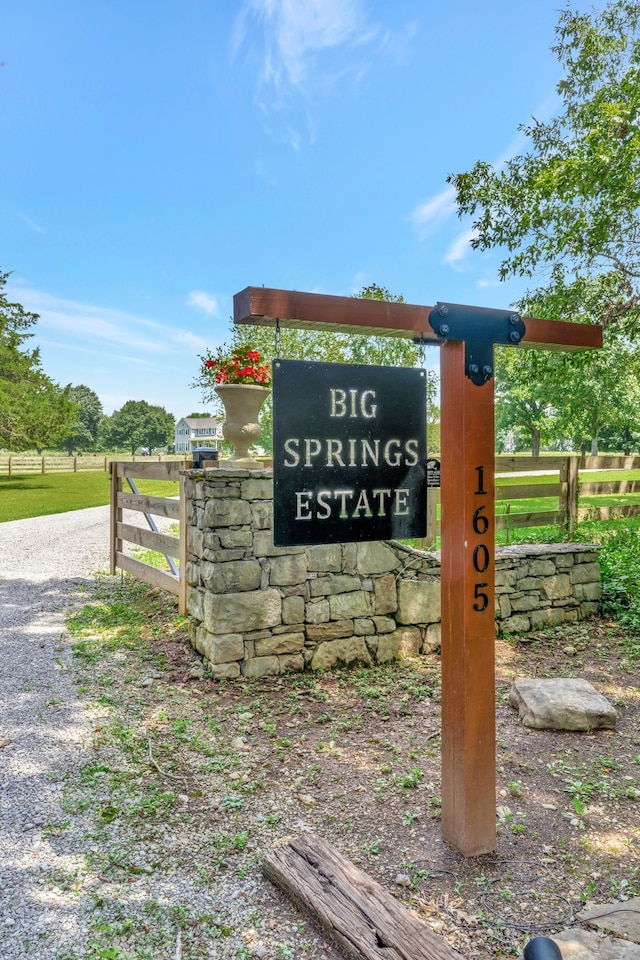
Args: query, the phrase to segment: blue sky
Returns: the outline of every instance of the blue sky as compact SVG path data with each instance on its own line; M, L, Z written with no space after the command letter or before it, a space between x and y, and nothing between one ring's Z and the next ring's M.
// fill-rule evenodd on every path
M251 284L349 296L373 281L416 304L440 300L506 308L523 290L522 283L497 284L498 255L470 251L468 222L458 221L446 175L469 169L478 158L497 164L523 147L516 128L532 116L547 120L558 106L554 90L561 71L550 50L560 2L540 0L533 6L508 0L421 2L417 0L222 0L23 0L4 5L0 38L0 269L13 271L8 294L41 315L36 334L46 372L60 383L83 383L97 391L108 414L131 398L159 404L178 417L204 406L189 384L198 369L197 353L228 339L233 294Z

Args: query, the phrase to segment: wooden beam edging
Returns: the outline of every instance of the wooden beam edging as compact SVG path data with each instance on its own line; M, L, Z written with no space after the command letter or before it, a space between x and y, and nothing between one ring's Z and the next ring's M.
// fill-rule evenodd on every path
M265 854L262 865L264 874L317 921L324 933L349 956L358 960L462 960L462 956L410 912L379 884L353 864L329 843L318 835L307 833Z

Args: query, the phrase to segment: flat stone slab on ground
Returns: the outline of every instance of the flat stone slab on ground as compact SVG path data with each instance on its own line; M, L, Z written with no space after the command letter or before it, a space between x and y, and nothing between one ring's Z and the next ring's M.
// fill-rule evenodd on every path
M558 944L563 960L640 960L640 945L629 941L599 934L595 932L578 928L572 928L561 932L552 938Z
M579 913L578 918L582 923L586 923L590 926L607 931L640 945L640 896L626 901L606 904L593 904Z
M518 710L523 725L538 729L554 729L576 731L586 731L601 728L615 728L617 716L615 709L587 680L576 678L558 678L556 679L519 679L514 682L509 695L509 703Z

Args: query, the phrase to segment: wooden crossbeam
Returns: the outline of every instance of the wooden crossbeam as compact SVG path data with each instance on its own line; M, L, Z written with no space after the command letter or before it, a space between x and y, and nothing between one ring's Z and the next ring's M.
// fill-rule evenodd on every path
M429 323L430 306L290 291L261 287L248 287L234 296L234 323L275 327L277 321L283 329L330 330L334 332L410 338L420 337L435 344L441 342ZM526 333L521 346L573 351L602 347L602 330L600 326L523 317L526 327Z

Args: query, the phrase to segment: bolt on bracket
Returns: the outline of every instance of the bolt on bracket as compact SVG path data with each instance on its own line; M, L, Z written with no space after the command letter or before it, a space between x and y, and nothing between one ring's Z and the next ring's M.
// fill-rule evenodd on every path
M439 302L429 313L429 323L440 340L460 340L465 342L465 374L479 387L493 377L493 349L495 345L516 346L520 344L526 332L526 327L521 317L516 312Z

